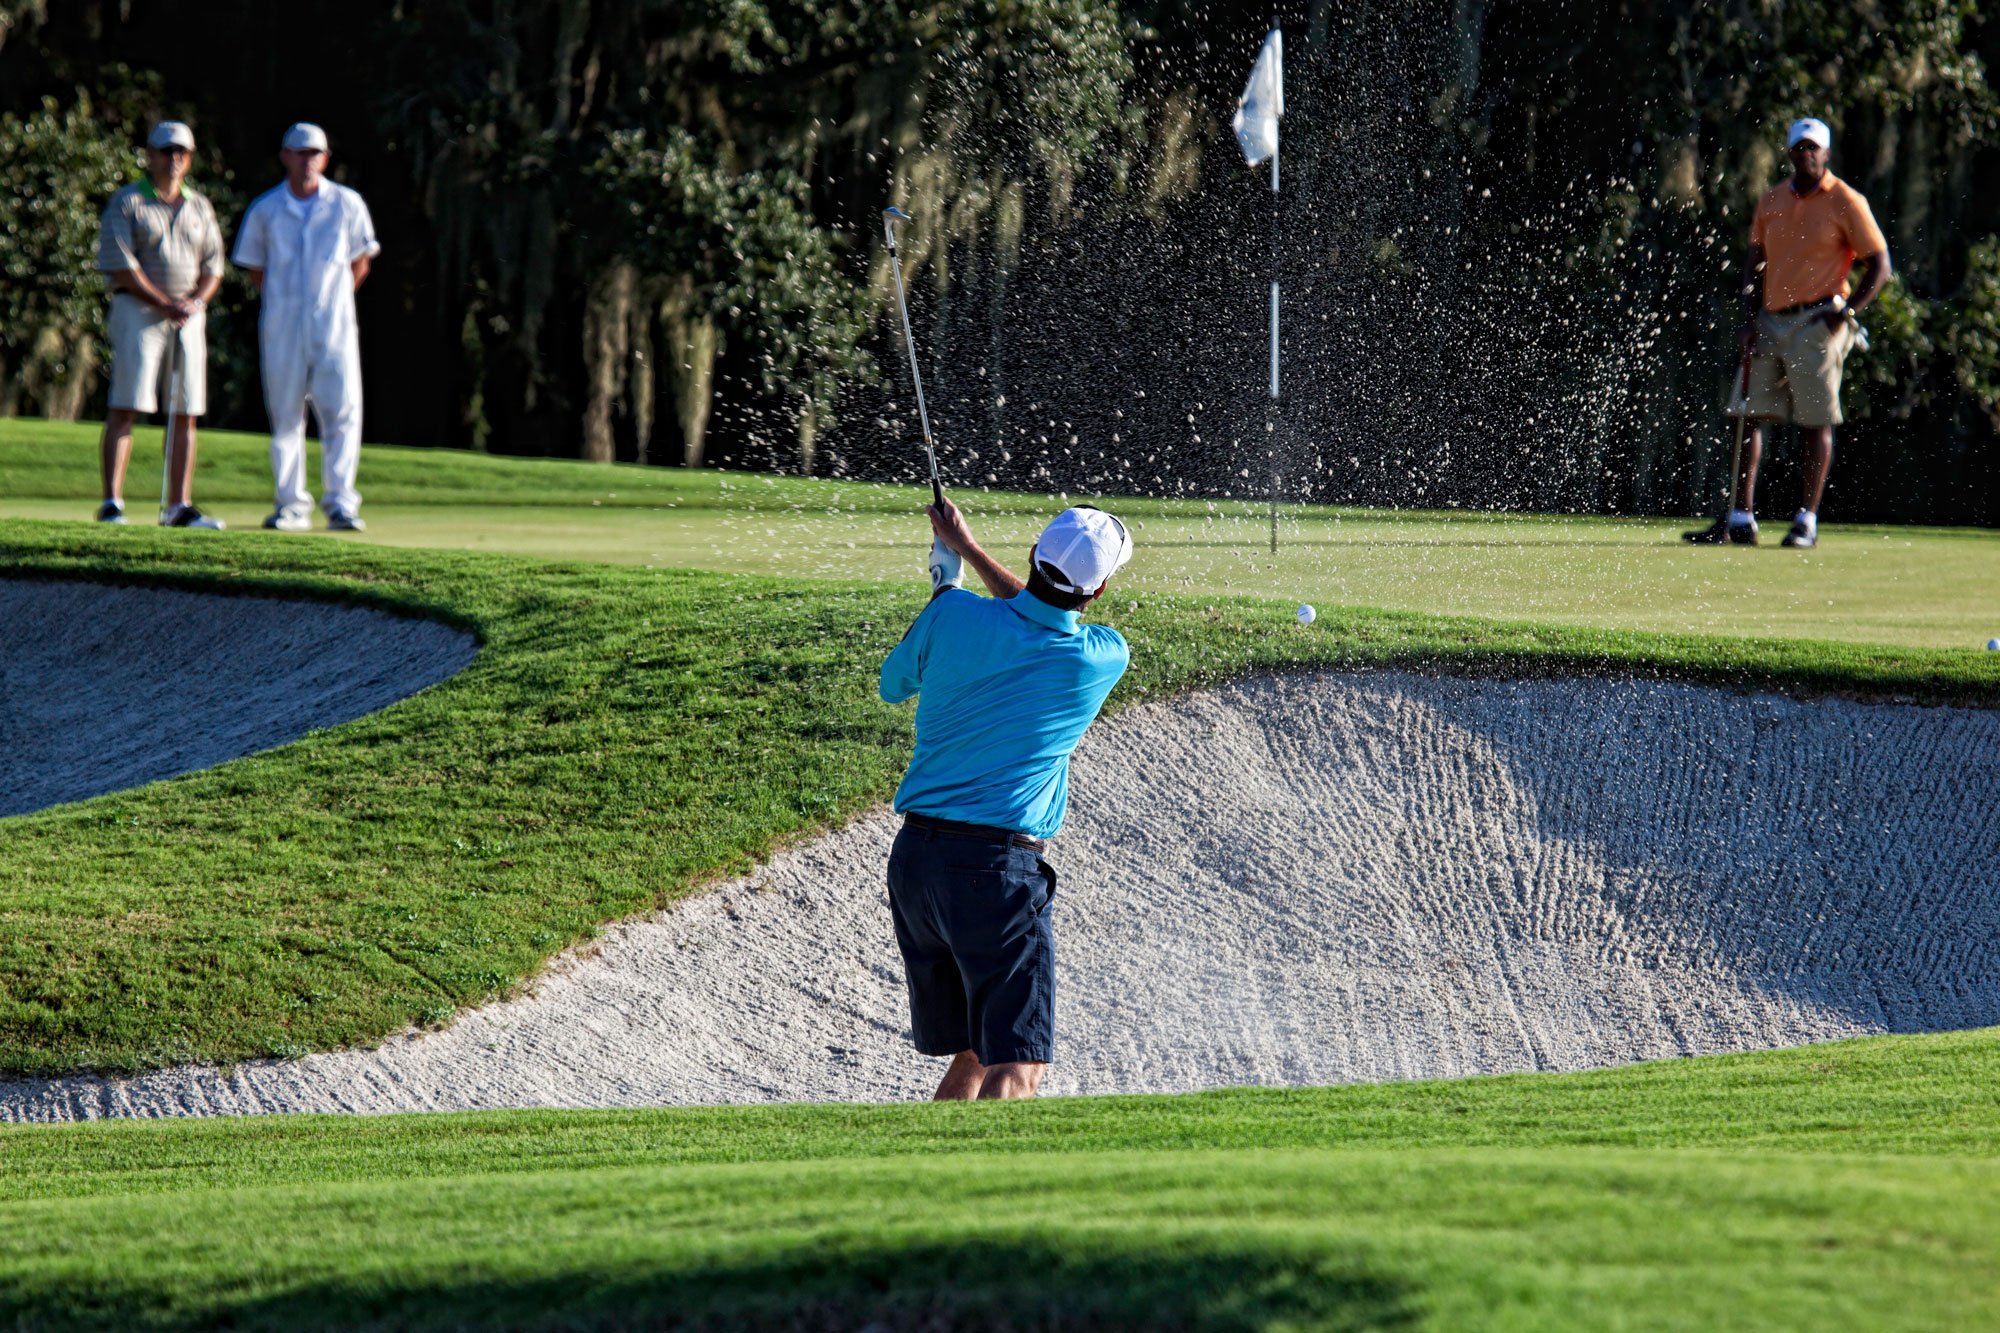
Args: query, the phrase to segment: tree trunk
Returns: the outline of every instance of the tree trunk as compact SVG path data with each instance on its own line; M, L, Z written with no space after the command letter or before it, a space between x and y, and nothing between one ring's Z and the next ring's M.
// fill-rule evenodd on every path
M584 349L590 396L584 419L582 457L585 461L610 462L616 457L612 420L614 406L624 396L635 273L631 265L620 263L609 268L592 284L587 299L584 323Z
M660 308L669 383L682 436L684 465L694 467L702 466L706 431L712 404L714 370L721 343L713 318L695 309L692 279L682 276L670 290Z

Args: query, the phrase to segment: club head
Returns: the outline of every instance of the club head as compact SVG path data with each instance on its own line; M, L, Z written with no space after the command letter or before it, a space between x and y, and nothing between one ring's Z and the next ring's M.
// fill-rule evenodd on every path
M899 208L892 205L883 210L884 219L907 221L912 220L910 216Z

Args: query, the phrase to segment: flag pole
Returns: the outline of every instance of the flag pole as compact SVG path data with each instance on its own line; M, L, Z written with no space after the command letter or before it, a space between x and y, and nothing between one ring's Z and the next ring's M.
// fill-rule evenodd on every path
M1278 511L1280 478L1276 424L1280 394L1279 349L1280 264L1282 233L1282 209L1280 199L1279 153L1277 145L1277 123L1274 119L1270 175L1272 214L1270 267L1269 372L1267 413L1267 445L1271 458L1270 515L1270 551L1275 556L1278 548ZM1282 90L1282 47L1279 47L1278 82ZM1280 30L1279 17L1274 15L1272 25L1273 31Z

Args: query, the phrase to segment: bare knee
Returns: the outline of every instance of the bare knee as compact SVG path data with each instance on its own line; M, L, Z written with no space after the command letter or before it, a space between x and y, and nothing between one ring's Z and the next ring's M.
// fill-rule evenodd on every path
M978 1094L980 1099L1027 1099L1035 1096L1047 1066L1046 1062L1006 1062L987 1066Z

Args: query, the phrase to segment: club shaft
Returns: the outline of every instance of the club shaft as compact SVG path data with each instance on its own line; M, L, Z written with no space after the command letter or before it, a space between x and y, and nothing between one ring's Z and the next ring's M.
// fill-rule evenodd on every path
M1724 520L1734 510L1737 501L1742 451L1749 414L1748 396L1750 375L1750 356L1743 356L1739 369L1739 395L1742 400L1743 412L1737 417L1732 454L1726 485L1726 499L1724 509Z
M163 520L166 515L174 452L175 410L178 405L178 384L179 376L177 364L181 341L180 329L172 329L170 335L167 362L168 394L161 478L161 491L158 517Z
M892 266L892 273L912 376L935 503L942 505L944 499L932 432L922 385L913 330L908 311L893 223L889 222L884 225Z

